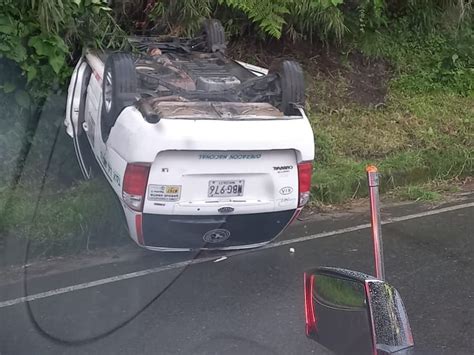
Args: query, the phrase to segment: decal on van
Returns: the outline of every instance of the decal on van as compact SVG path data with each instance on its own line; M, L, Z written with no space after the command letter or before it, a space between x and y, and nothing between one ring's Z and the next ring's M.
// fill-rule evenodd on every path
M278 172L286 172L293 169L293 166L291 165L288 165L284 166L274 166L273 169Z
M105 156L105 154L102 150L100 153L100 158L98 161L101 166L102 166L106 176L110 181L114 183L119 187L121 186L121 179L118 173L114 170L113 169L111 165L108 161Z
M211 153L207 153L205 154L199 154L199 159L202 160L240 160L259 159L262 157L262 153L236 153L226 154L216 153L218 154Z
M155 201L160 201L175 202L180 200L181 189L181 185L149 185L148 196L148 200Z
M283 195L288 195L292 193L293 192L293 188L291 186L288 186L281 188L279 191L280 194Z

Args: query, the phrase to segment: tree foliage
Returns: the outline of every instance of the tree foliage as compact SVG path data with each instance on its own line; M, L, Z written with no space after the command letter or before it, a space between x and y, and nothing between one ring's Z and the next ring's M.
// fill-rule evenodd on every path
M109 46L118 44L121 40L121 33L111 17L105 0L0 0L0 59L2 68L10 68L10 70L2 70L0 80L0 88L5 93L14 95L18 104L27 107L30 103L48 95L51 89L63 84L69 76L70 70L68 63L73 52L79 50L83 45L92 46ZM13 68L15 64L20 70L21 76ZM26 87L26 90L20 89Z
M0 81L0 90L15 96L19 104L27 105L30 100L46 96L49 90L64 83L70 74L68 62L84 46L105 47L114 47L124 45L124 32L116 25L117 20L126 32L157 33L170 33L176 35L192 35L198 33L202 19L211 17L222 18L227 31L232 35L313 40L345 44L357 41L368 44L377 42L372 40L379 32L401 27L395 24L402 22L405 31L426 31L441 30L469 40L455 43L467 43L467 47L453 52L438 71L450 75L456 71L456 80L463 80L465 57L469 57L472 40L472 0L156 0L114 0L114 12L107 6L108 0L0 0L0 66L12 68L5 60L17 65L21 73L22 86L26 86L28 92L18 91L16 70L2 70ZM450 39L446 37L444 41L449 44Z
M161 0L149 1L141 0L148 3L149 11L145 11L151 29L161 33L165 32L189 35L198 32L200 20L211 16L221 19L229 35L238 37L283 38L294 40L321 41L325 43L335 43L347 52L355 48L370 56L379 56L390 60L398 70L406 75L405 84L410 87L423 90L432 88L449 87L458 92L469 95L473 91L474 81L474 55L473 0L207 0Z
M345 36L354 37L387 26L389 22L402 17L409 19L413 27L420 29L429 29L443 22L445 26L457 27L463 23L469 23L472 19L472 0L278 0L168 0L140 1L122 0L122 8L134 7L137 12L137 4L142 3L139 13L147 12L148 21L161 29L166 28L172 32L189 34L198 30L199 19L205 18L211 15L223 19L231 33L238 33L235 28L248 32L258 32L264 35L277 38L288 36L293 39L302 38L341 42ZM147 9L145 3L152 7Z

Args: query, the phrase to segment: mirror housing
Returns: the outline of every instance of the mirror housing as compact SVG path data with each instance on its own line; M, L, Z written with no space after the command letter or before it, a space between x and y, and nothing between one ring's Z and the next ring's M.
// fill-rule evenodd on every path
M397 290L387 283L362 273L339 268L321 267L304 273L306 329L307 336L315 340L327 348L339 354L412 354L414 344L411 330L403 302Z

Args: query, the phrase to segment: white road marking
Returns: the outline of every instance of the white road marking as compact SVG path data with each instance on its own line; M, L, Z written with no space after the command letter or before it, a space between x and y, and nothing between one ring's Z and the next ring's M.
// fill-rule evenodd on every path
M262 247L256 250L272 248L306 241L314 239L333 236L356 231L364 229L371 227L370 223L360 225L337 230L333 231L325 232L307 236L286 240L269 244ZM419 213L397 217L387 219L382 221L382 225L386 225L408 220L425 217L442 213L449 212L470 207L474 207L474 202L470 202L472 203L461 204Z
M27 296L8 300L0 302L0 308L8 307L18 304L76 291L129 279L136 278L169 270L176 269L192 265L215 261L215 257L207 257L190 261L185 261L158 267L120 275L69 286ZM286 245L298 243L316 239L344 234L369 228L370 223L350 227L311 235L269 244L254 250L255 251L274 248ZM381 225L386 225L408 220L425 217L466 208L474 207L474 202L462 204L404 216L396 217L383 221ZM233 256L249 252L249 250L245 250L227 254L227 256Z

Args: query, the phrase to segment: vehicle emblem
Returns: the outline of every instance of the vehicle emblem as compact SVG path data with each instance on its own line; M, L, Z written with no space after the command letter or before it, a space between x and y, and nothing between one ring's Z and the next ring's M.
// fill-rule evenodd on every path
M218 212L221 213L230 213L234 211L234 208L229 206L225 206L227 207L222 207L218 209Z
M292 193L293 192L293 188L289 186L288 186L281 188L279 191L280 194L283 195L287 195Z
M292 165L287 165L285 166L275 166L272 168L276 171L286 171L294 169Z
M204 234L203 239L205 242L210 243L218 243L222 242L226 240L230 237L231 232L225 229L215 229L209 231Z

